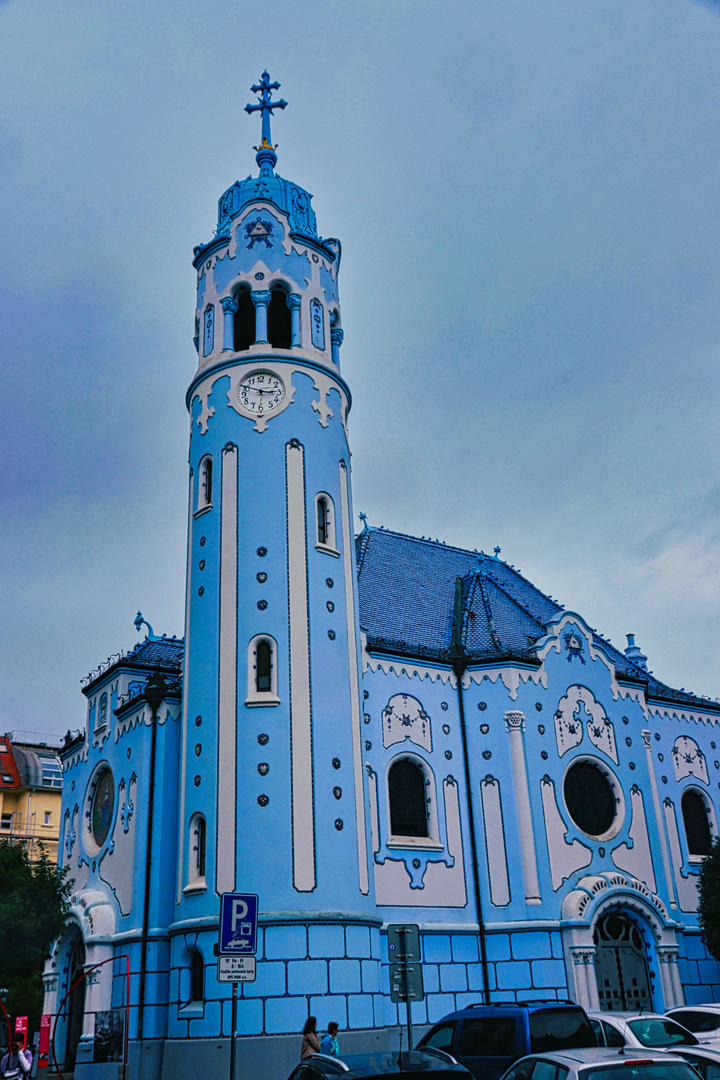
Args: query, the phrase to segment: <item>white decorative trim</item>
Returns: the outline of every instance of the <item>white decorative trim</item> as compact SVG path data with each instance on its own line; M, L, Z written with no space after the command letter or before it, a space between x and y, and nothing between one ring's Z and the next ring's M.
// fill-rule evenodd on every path
M254 423L256 431L263 432L269 422L282 413L294 402L295 390L292 380L294 374L299 373L311 379L318 394L318 399L311 402L312 409L318 413L318 421L325 429L334 413L327 403L327 396L333 389L339 394L341 403L340 418L346 431L349 403L345 390L330 371L326 373L302 364L296 357L271 358L266 355L268 346L258 346L260 354L237 360L235 365L213 370L195 387L190 404L191 413L195 399L200 400L201 410L196 422L204 436L207 432L209 423L215 412L215 408L209 405L209 398L217 381L230 377L230 386L227 392L228 406L244 419ZM282 380L286 388L286 393L282 403L270 413L259 416L251 416L240 406L237 396L237 389L241 379L256 369L270 372Z
M185 797L188 713L190 692L189 665L191 591L193 556L192 546L194 516L189 512L188 519L186 557L186 587L183 670L183 690L182 703L180 777L178 829L178 870L176 894L176 902L180 902L184 878L185 852ZM189 477L188 505L190 511L193 505L194 472L190 468Z
M671 908L677 908L677 902L671 867L667 835L661 808L651 744L651 732L644 729L641 733L645 752L647 772L649 776L650 787L656 826L660 840L660 847L667 892Z
M491 903L496 907L503 907L510 903L511 898L500 787L499 780L489 775L482 780L480 784L486 854Z
M524 713L517 711L507 711L505 717L509 739L515 801L525 896L526 904L540 904L541 900L533 826L523 739Z
M293 885L299 892L311 892L316 888L311 698L310 687L310 653L308 605L307 537L304 447L293 439L286 447L287 555L288 567L289 643L291 776L292 833L293 843Z
M439 680L453 688L457 688L457 680L451 669L430 667L410 660L406 661L399 658L391 658L372 654L367 650L366 635L363 633L363 671L370 670L374 672L380 670L387 674L394 674L398 677L428 679L432 682Z
M237 704L237 604L238 588L237 565L238 525L238 452L236 446L227 445L222 452L219 623L218 750L217 797L216 888L219 893L234 891L236 884L236 836L237 800L236 796Z
M339 465L340 504L343 551L346 620L353 756L353 764L356 810L356 829L358 852L358 867L360 891L366 896L369 892L369 877L365 822L365 807L361 723L360 688L354 590L356 579L354 553L354 542L351 529L351 500L349 471L342 460Z

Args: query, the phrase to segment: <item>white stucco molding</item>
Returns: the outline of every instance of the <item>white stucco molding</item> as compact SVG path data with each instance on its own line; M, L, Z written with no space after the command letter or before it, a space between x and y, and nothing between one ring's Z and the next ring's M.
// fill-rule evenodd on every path
M628 875L616 872L607 872L599 875L589 875L581 879L573 890L564 897L561 910L561 927L592 927L606 908L620 905L635 911L649 924L658 943L675 945L675 929L680 926L670 915L663 901L642 882Z
M629 685L622 683L622 676L618 679L614 663L604 648L593 639L593 631L578 613L571 611L562 611L547 623L548 633L537 640L530 652L544 665L547 658L553 652L559 655L563 652L563 632L569 624L581 635L589 661L602 663L607 669L610 680L610 687L614 700L621 698L629 698L636 701L646 716L648 711L643 690L639 687ZM547 685L547 676L545 675L543 685Z
M85 945L107 943L112 943L116 929L116 911L107 894L99 890L86 890L73 898L68 914L68 920L75 923L79 926Z

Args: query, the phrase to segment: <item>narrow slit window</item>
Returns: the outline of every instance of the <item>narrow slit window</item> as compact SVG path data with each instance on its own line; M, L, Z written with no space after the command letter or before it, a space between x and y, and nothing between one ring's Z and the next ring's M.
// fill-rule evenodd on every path
M202 814L195 814L191 820L190 838L191 842L191 855L190 859L191 875L190 882L205 878L206 870L206 821Z
M327 501L324 497L320 497L317 501L317 523L318 543L325 545L329 544L329 513Z
M256 651L256 691L259 693L267 693L272 691L272 649L269 642L263 640L258 643Z
M202 957L198 951L191 954L190 968L191 1002L200 1002L204 1001L204 967Z
M208 455L201 460L199 466L199 485L197 495L197 511L202 510L212 506L213 498L213 462L212 457Z

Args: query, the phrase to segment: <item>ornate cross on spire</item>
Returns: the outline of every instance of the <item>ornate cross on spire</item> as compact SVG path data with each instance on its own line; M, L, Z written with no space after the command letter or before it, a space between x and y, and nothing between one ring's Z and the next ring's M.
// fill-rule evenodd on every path
M271 101L271 91L279 89L281 84L276 81L271 84L269 74L266 69L262 74L260 83L252 86L251 91L261 96L257 104L247 104L244 109L249 115L258 110L262 113L261 146L254 148L259 151L263 149L275 150L271 142L271 135L270 118L274 108L284 109L288 103L283 99L276 101Z

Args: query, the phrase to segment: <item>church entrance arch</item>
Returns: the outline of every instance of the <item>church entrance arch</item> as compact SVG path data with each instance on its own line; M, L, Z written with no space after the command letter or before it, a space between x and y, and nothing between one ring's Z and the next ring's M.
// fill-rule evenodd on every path
M595 948L595 970L600 1008L607 1011L636 1011L653 1009L646 943L638 923L621 909L610 909L600 916L594 928L593 937Z
M85 964L85 948L82 938L78 938L73 946L70 958L68 973L68 989L79 979L79 982L70 993L67 1003L67 1012L65 1048L65 1065L70 1070L74 1069L76 1060L77 1049L83 1029L85 1005L85 979L80 977L83 972Z

